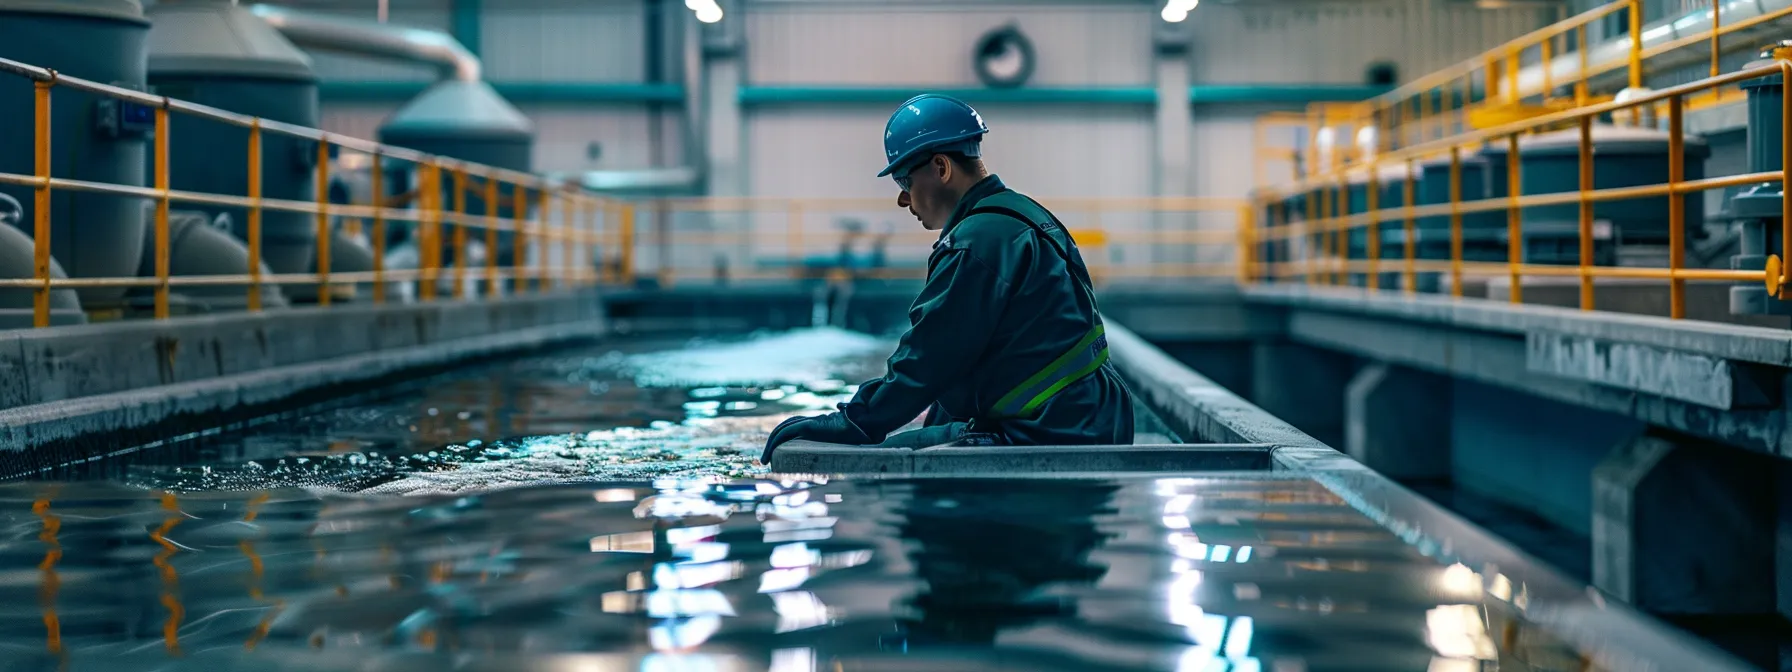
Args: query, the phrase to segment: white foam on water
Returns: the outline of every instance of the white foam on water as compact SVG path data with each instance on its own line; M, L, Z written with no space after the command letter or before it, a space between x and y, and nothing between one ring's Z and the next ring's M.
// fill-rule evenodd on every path
M584 434L553 435L502 442L508 454L498 460L462 462L440 470L409 471L396 480L362 490L369 494L396 495L435 495L471 493L534 485L648 479L672 474L682 478L727 480L761 474L766 468L755 463L769 431L787 415L769 416L704 418L658 428L625 428L595 431Z
M840 360L861 358L868 354L890 351L894 345L888 340L839 328L821 327L758 335L744 342L697 344L682 349L629 356L622 362L622 370L635 378L639 385L653 387L751 385L787 382L804 382L829 378L836 371Z

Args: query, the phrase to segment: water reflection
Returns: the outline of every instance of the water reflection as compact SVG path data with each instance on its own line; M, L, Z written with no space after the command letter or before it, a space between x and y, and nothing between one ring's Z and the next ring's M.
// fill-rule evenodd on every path
M679 479L518 488L467 496L375 497L301 489L176 494L102 483L0 484L0 657L6 669L203 670L363 669L439 671L451 655L456 669L565 670L1154 670L1207 672L1361 670L1579 670L1582 661L1510 605L1524 587L1483 568L1438 565L1307 482L1282 480L1064 479L834 481L784 477L725 481Z
M887 342L841 330L812 329L747 336L730 340L678 338L611 342L459 371L250 422L136 448L103 447L114 458L57 466L53 456L39 464L15 464L17 457L0 456L0 478L35 472L35 477L123 480L146 488L180 491L249 490L284 487L313 487L392 494L473 492L532 484L644 479L666 476L741 478L763 473L754 462L768 430L788 415L826 410L857 389L846 382L881 373Z

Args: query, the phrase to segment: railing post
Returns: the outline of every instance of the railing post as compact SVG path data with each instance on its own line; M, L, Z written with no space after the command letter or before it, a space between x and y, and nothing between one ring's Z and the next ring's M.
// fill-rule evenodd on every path
M1721 51L1721 8L1722 0L1711 0L1712 17L1711 38L1711 59L1710 76L1715 78L1721 75L1720 57ZM1721 97L1722 88L1713 90L1714 95Z
M553 210L551 203L552 189L544 185L540 191L538 208L539 218L536 228L538 234L532 244L535 250L533 265L535 278L534 287L538 293L547 290L546 259L549 255L549 242L553 239L555 228L550 223Z
M1463 240L1461 199L1462 195L1461 164L1461 146L1453 145L1450 150L1449 188L1450 218L1450 258L1451 296L1459 299L1463 294Z
M571 287L575 278L571 275L579 269L574 264L574 249L580 244L581 232L578 226L579 218L582 208L578 207L574 193L568 187L561 198L564 220L557 230L562 248L561 252L562 266L557 275L556 289L565 289Z
M155 120L154 179L158 194L156 202L154 228L154 263L156 278L154 294L154 318L165 319L169 316L169 213L170 205L169 150L168 105L165 99L156 109Z
M1587 79L1588 61L1589 57L1588 53L1587 26L1583 24L1577 27L1577 54L1579 61L1579 68L1575 88L1575 94L1576 106L1587 106L1590 93Z
M332 296L329 280L331 269L328 190L329 180L329 141L325 138L320 138L318 142L316 169L316 233L317 299L319 307L327 307L331 304Z
M621 276L618 280L625 286L633 283L635 265L634 261L635 249L634 237L635 233L635 209L633 203L622 203L619 224L620 231L621 259L619 272Z
M1522 233L1522 219L1519 205L1522 193L1519 148L1519 133L1514 133L1508 136L1508 158L1507 162L1508 180L1508 271L1510 286L1509 301L1515 304L1522 303L1522 289L1520 283L1520 264L1523 258L1524 243Z
M1369 214L1365 241L1367 262L1367 273L1365 277L1365 289L1379 290L1380 223L1381 217L1379 213L1380 201L1379 194L1380 186L1379 175L1375 164L1371 163L1366 167L1369 172L1366 188L1365 212Z
M386 226L382 158L380 152L376 151L371 156L371 182L373 217L372 238L373 254L373 301L376 305L383 303L386 297L385 267L386 235Z
M42 328L50 325L51 257L51 117L51 92L54 85L54 72L51 80L34 82L35 138L34 174L39 181L34 194L34 279L39 283L34 295L34 327Z
M1240 285L1251 285L1254 276L1253 267L1253 262L1255 255L1254 216L1255 206L1248 202L1238 207L1238 268Z
M1579 121L1579 236L1580 292L1580 306L1583 311L1594 310L1595 301L1594 280L1592 272L1594 255L1593 226L1593 205L1589 193L1594 189L1591 132L1593 119L1589 116L1582 116Z
M1404 258L1403 288L1408 294L1417 292L1416 273L1416 248L1415 183L1419 171L1414 159L1408 158L1406 162L1406 179L1403 186L1403 193L1406 212L1404 220L1403 252Z
M484 258L486 289L486 296L490 298L499 296L498 258L499 254L499 233L498 229L500 189L498 176L494 173L488 173L485 178L484 199L486 205L485 222L485 251Z
M1642 68L1642 7L1641 0L1629 0L1627 12L1629 20L1630 47L1629 54L1629 87L1634 88L1639 88L1643 85Z
M261 119L256 117L251 124L248 141L248 177L247 194L250 201L247 214L248 242L248 268L250 279L247 297L247 308L249 312L259 312L262 307L261 295L262 215L262 145Z
M440 179L439 166L432 160L426 158L426 162L418 166L419 177L416 225L419 267L418 282L418 295L421 302L430 302L436 298L440 250L440 240L437 225L439 218L442 185Z
M454 219L452 233L455 258L452 280L454 284L451 294L453 299L458 300L465 298L465 288L467 265L467 233L464 219L466 212L466 172L463 166L457 166L452 172L453 204L453 213Z
M1350 279L1348 234L1351 228L1346 221L1349 216L1348 177L1341 171L1338 178L1337 196L1333 201L1333 239L1334 271L1331 278L1331 285L1347 285Z
M1684 194L1678 188L1684 177L1683 157L1684 153L1682 117L1683 100L1680 95L1669 98L1669 179L1669 229L1670 241L1669 258L1670 280L1670 318L1682 320L1685 316L1685 279L1678 276L1684 264L1685 240Z
M1310 188L1306 194L1306 219L1303 227L1306 238L1306 284L1313 285L1319 282L1319 267L1321 247L1328 238L1324 238L1319 221L1320 206L1319 201L1324 193L1323 188Z
M592 286L601 281L600 268L597 260L602 258L599 253L601 242L600 217L600 205L594 198L583 197L587 224L581 240L579 256L581 260L580 271L582 273L583 285Z
M527 262L526 258L527 230L527 222L529 203L526 187L519 183L513 186L512 202L514 210L515 229L513 238L512 265L511 277L514 294L520 295L525 292L527 281ZM494 248L493 255L498 254Z

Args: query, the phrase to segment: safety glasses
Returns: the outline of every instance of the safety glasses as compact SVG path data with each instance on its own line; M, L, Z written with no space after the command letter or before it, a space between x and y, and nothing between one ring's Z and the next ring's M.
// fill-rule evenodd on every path
M927 157L904 166L900 167L891 173L892 179L902 191L906 192L910 191L912 184L912 174L914 170L926 164L931 158L931 155L927 155Z

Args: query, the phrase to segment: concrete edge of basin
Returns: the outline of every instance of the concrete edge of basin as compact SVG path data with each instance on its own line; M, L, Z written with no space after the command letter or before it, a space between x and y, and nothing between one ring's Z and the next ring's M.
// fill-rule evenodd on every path
M1521 335L1537 331L1609 341L1634 343L1697 353L1721 358L1792 368L1792 333L1777 329L1610 312L1593 312L1555 306L1512 304L1485 299L1424 295L1373 294L1361 289L1283 285L1256 285L1242 289L1246 302L1339 312L1389 319L1443 325L1459 329Z
M598 289L579 288L491 300L445 300L417 303L355 304L185 316L161 320L135 320L0 332L0 386L0 408L18 407L211 379L376 352L385 352L543 326L603 318Z
M1243 444L1217 445L1172 444L1104 446L954 447L939 447L922 449L858 447L797 441L782 446L773 456L772 471L780 473L819 473L849 475L996 475L1065 472L1130 472L1245 471L1269 469L1272 446Z
M1113 361L1135 393L1184 439L1196 444L1264 444L1277 446L1278 455L1285 449L1304 448L1335 453L1331 448L1187 367L1120 324L1108 322L1106 332Z
M1616 669L1629 667L1639 658L1658 665L1657 669L1744 670L1749 668L1718 648L1657 622L1628 607L1588 598L1592 590L1490 533L1365 466L1195 372L1119 324L1109 322L1107 330L1112 357L1135 391L1175 429L1194 442L1271 444L1272 471L1312 479L1379 524L1443 564L1463 563L1487 581L1500 574L1529 593L1528 616L1555 628L1558 635L1593 656L1599 665Z
M473 334L457 327L458 336L404 346L364 349L360 352L324 359L163 385L155 385L0 409L0 455L30 453L23 461L37 469L85 456L97 450L108 450L261 415L281 407L325 400L331 395L487 357L601 337L607 333L605 322L596 310L582 307L588 296L574 294L556 300L565 305L522 304L508 310L494 305L478 308L483 316ZM328 313L319 313L317 320L328 320Z

